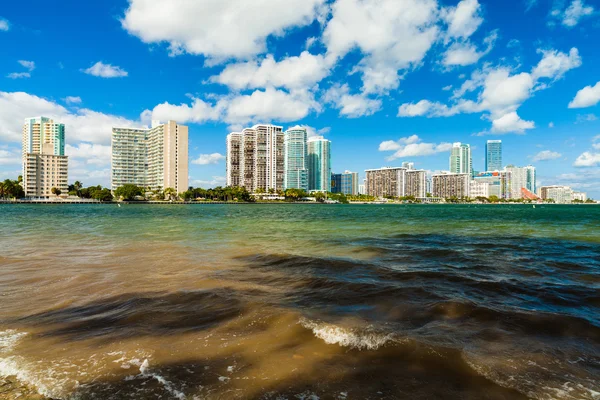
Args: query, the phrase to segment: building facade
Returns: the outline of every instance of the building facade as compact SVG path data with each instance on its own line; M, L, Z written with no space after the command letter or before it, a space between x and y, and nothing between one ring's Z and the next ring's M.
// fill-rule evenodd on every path
M188 189L188 127L180 125L173 121L163 124L153 121L152 127L148 129L113 128L111 142L112 149L111 158L111 187L113 191L126 184L131 184L153 190L163 190L167 188L173 188L180 194Z
M478 181L473 179L470 183L470 197L472 198L483 197L488 198L490 195L490 183L481 181Z
M404 189L405 196L412 196L416 198L425 198L427 191L427 172L424 170L415 170L411 168L405 172L405 191Z
M26 197L42 197L46 198L53 197L52 189L56 188L66 195L68 188L68 158L65 154L65 125L45 117L25 118L22 133L22 165L23 186Z
M311 137L307 143L309 183L308 181L309 191L320 191L325 192L331 190L331 142L321 136Z
M404 197L405 190L406 168L398 167L382 167L384 168L366 170L366 194L377 198L392 197Z
M472 164L471 148L469 144L468 144L458 142L453 144L451 151L449 166L450 172L456 174L467 174L472 175L473 171Z
M348 195L358 195L359 191L358 177L358 173L349 171L345 171L344 173L331 175L331 193L342 193Z
M567 186L554 185L552 186L542 186L540 189L540 197L544 200L551 200L558 204L570 204L573 199L573 190Z
M432 193L433 197L446 198L450 198L454 197L459 198L466 198L470 197L470 182L471 178L470 173L448 173L444 174L436 174L432 175Z
M486 144L485 155L485 161L486 171L490 172L502 170L502 140L487 140Z
M505 171L510 172L511 176L511 198L518 199L523 197L522 193L522 189L526 189L528 191L532 193L536 192L536 168L530 165L525 167L518 167L510 165L505 168Z
M308 171L307 166L308 162L307 153L307 132L305 128L293 128L287 130L284 134L284 189L300 189L308 191Z
M478 183L487 183L489 186L489 195L485 197L496 196L501 199L508 199L512 198L512 186L511 173L506 171L495 171L493 172L483 172L476 175L473 180Z
M227 137L227 166L226 177L227 185L244 187L251 192L262 190L267 191L271 189L278 191L284 189L285 162L284 135L282 126L259 124L252 127L243 129L242 132L232 132Z

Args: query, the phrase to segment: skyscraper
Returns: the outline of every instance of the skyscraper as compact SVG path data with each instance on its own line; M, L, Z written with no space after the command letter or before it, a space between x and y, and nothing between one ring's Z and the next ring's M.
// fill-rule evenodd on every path
M358 173L349 171L345 171L344 173L338 174L332 173L331 184L331 193L342 193L348 195L358 195L359 191Z
M525 167L518 167L510 165L505 168L505 171L510 172L511 176L511 198L522 198L522 189L526 189L528 191L532 193L536 192L536 168L530 165Z
M307 132L305 128L296 127L287 130L284 134L284 189L300 189L308 191L307 148Z
M308 153L309 185L309 191L331 191L331 159L330 146L331 142L321 136L309 138L307 143Z
M394 197L405 197L405 190L406 168L398 167L382 167L384 168L366 170L366 194L379 198L391 196Z
M460 174L467 174L472 175L472 164L471 149L469 144L465 144L458 142L453 144L451 151L450 162L449 168L451 173Z
M55 188L66 194L68 187L68 157L64 155L65 143L65 126L49 118L43 117L26 118L23 127L22 150L23 172L23 186L26 197L53 197L52 189Z
M241 186L252 192L261 189L266 191L270 189L277 190L282 190L284 186L284 134L281 126L259 124L252 127L243 129L242 132L232 132L227 137L227 163L226 180L228 186Z
M163 190L167 188L173 188L180 194L188 189L188 126L179 125L173 120L161 125L158 121L153 121L151 129L113 128L111 143L112 147L111 168L111 187L113 191L126 184L132 184L142 187L148 187L152 190Z
M487 140L486 144L485 165L485 171L490 171L490 172L502 170L502 140Z

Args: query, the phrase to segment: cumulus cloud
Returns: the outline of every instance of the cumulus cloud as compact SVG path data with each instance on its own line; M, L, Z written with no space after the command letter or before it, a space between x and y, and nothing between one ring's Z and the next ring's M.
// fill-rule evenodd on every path
M467 39L476 31L483 22L481 7L478 0L463 0L455 7L449 7L442 10L442 18L448 25L447 38L460 38Z
M394 154L386 158L387 161L391 161L399 158L425 156L433 155L438 153L451 151L449 150L453 147L451 143L441 143L437 144L433 143L424 143L416 134L411 136L402 138L396 141L390 140L380 143L379 151L394 151Z
M543 54L543 58L532 71L532 75L533 79L548 78L554 80L558 80L562 78L566 72L572 69L580 67L583 64L577 48L571 48L568 54L560 52L556 50L538 50L538 53Z
M79 104L83 101L82 100L79 96L68 96L65 98L65 102L68 104Z
M271 36L282 36L286 30L296 27L308 25L326 13L325 0L262 0L258 6L255 2L244 0L206 0L201 2L184 0L130 0L129 5L121 22L123 28L146 43L168 43L171 55L176 55L185 52L192 54L201 54L214 61L224 60L229 58L248 59L265 51L267 38Z
M0 147L0 166L4 166L8 165L17 167L16 166L20 165L22 161L22 157L21 150L17 148L9 148L8 146Z
M11 28L10 27L8 20L4 19L0 17L0 31L7 31Z
M230 64L218 75L211 77L210 81L226 85L235 90L240 90L258 88L264 88L269 86L278 87L284 87L289 89L302 88L309 88L327 76L330 68L330 59L326 60L323 55L314 55L305 50L299 56L289 57L277 62L272 55L267 55L261 62L253 61L241 63Z
M577 92L573 100L569 103L568 108L584 108L594 106L600 102L600 81L593 86L587 86Z
M533 129L535 127L535 123L532 121L528 121L522 120L516 112L510 112L497 119L492 120L492 132L500 134L513 132L516 133L522 133L529 129Z
M79 164L99 166L107 166L110 164L111 156L111 145L105 145L81 142L75 145L66 144L65 149L65 154L72 160L77 160Z
M365 94L349 94L350 90L348 84L342 85L335 85L330 88L323 97L325 102L331 104L336 108L340 110L340 115L352 118L356 118L362 116L369 116L380 110L382 104L381 100L368 98Z
M114 66L110 64L105 64L99 61L89 68L83 70L81 71L85 73L93 76L105 78L115 78L124 77L128 76L128 72L117 66Z
M200 154L198 158L192 161L193 164L202 165L217 164L219 163L226 158L225 156L220 154L221 153L214 153L210 154Z
M535 162L552 160L560 158L563 154L554 151L548 150L544 150L537 153L537 154L532 157L532 161Z
M587 151L578 156L573 165L573 166L578 167L591 167L600 166L600 151L599 153Z
M576 26L579 22L581 18L592 14L594 10L592 6L586 6L584 0L573 0L569 6L565 11L563 17L562 22L563 26L572 27Z

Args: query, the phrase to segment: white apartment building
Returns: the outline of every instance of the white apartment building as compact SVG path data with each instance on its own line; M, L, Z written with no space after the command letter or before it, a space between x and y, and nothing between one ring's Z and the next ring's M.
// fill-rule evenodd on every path
M515 199L519 199L523 197L522 192L522 188L532 193L536 193L536 168L530 165L525 167L518 167L510 165L505 168L505 171L510 173L511 183L510 181L511 193L511 198Z
M22 132L23 187L26 197L55 197L51 189L56 188L66 195L68 188L68 157L64 155L65 143L65 125L45 117L34 117L25 119Z
M232 132L227 137L226 176L227 186L236 186L245 187L248 191L255 192L258 188L267 191L270 189L279 190L284 189L284 134L281 126L259 124L252 127L243 129L242 132Z
M553 186L544 186L540 188L540 197L544 200L553 200L557 204L570 204L573 199L573 191L570 187L566 186L555 185Z
M490 195L490 183L475 180L471 180L470 183L470 198L484 197L488 198Z
M457 142L452 144L453 145L449 162L449 168L451 173L464 174L472 174L473 170L472 165L472 161L471 148L469 144L459 143L461 142Z
M153 121L152 127L148 129L116 128L112 129L111 182L111 187L113 191L126 184L132 184L153 190L163 190L167 188L173 188L180 194L188 189L188 126L179 125L173 120L161 125L158 121Z
M442 173L432 175L432 191L433 197L448 198L454 197L461 198L466 198L470 197L470 183L471 173Z
M584 202L588 200L587 194L584 192L575 192L575 190L572 194L572 199L573 201L576 200Z

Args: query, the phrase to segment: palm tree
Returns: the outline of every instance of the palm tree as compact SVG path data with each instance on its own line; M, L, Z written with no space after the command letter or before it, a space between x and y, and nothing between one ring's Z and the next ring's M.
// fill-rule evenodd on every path
M177 193L175 189L168 187L169 188L165 188L164 191L165 200L172 200L177 198Z
M52 193L57 196L60 196L61 192L61 190L55 187L54 186L51 190Z

